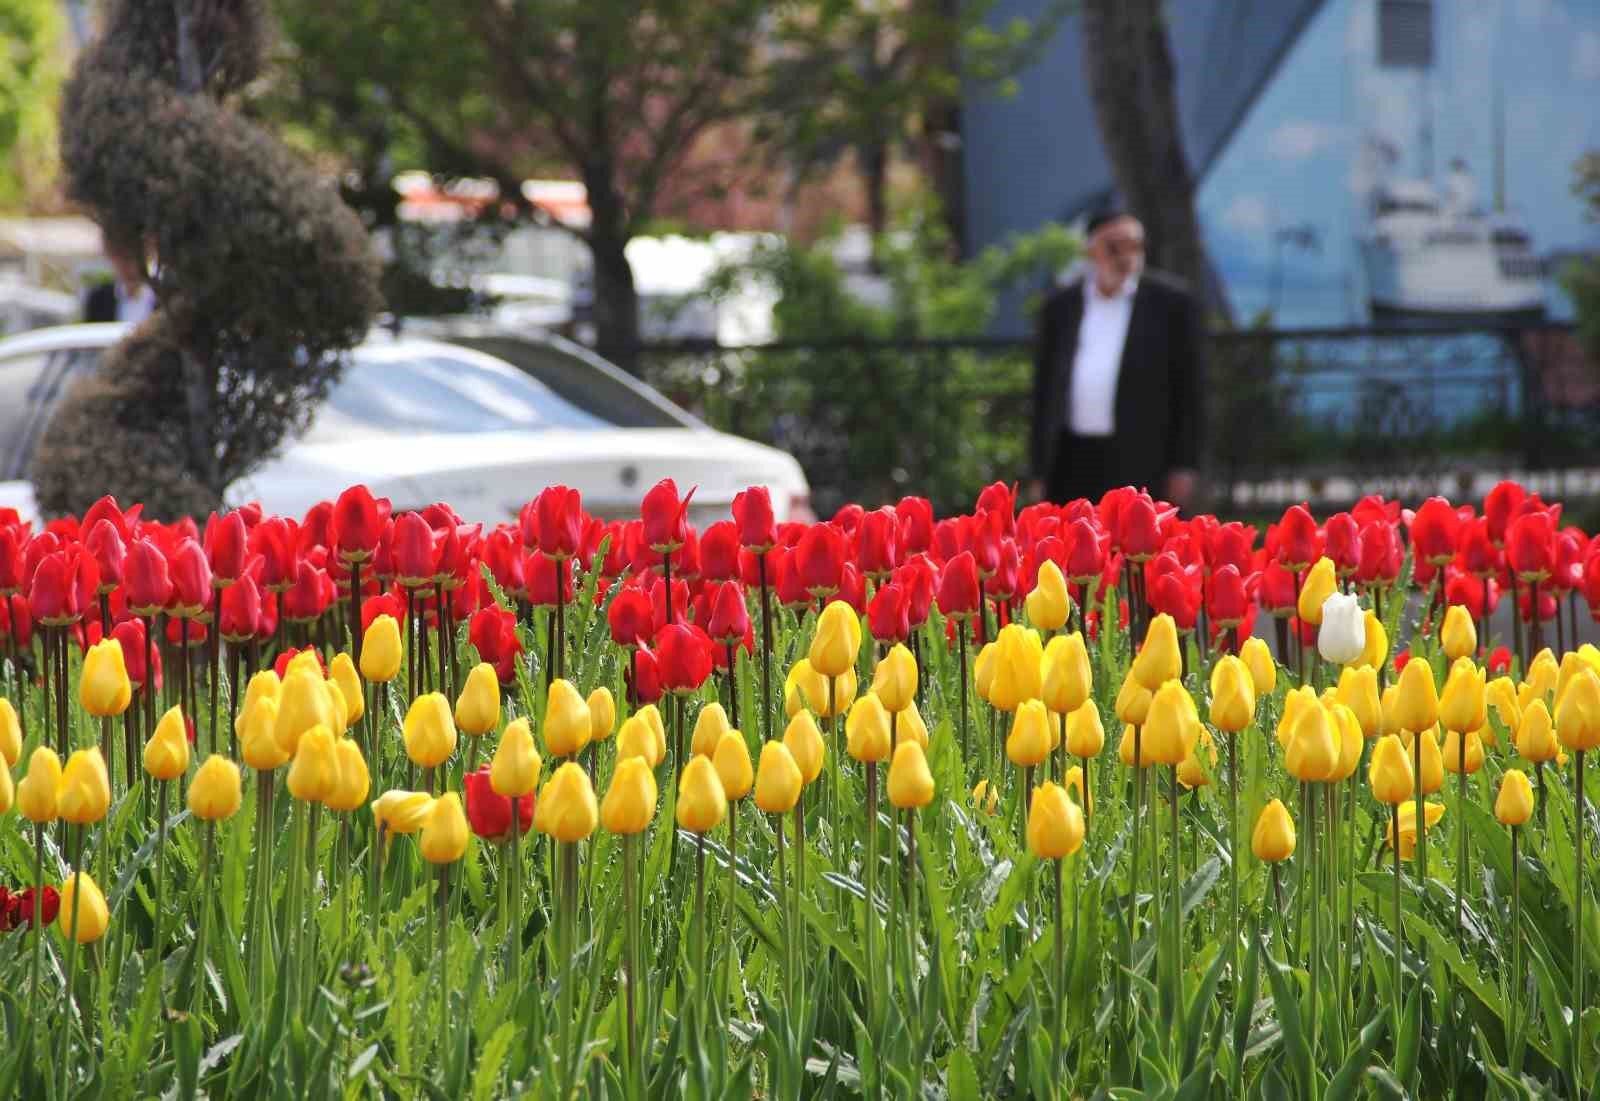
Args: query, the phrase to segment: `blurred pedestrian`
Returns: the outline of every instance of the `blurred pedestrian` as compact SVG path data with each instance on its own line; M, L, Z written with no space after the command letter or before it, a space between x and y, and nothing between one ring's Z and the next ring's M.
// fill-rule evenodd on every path
M144 320L155 309L156 297L149 281L146 250L137 242L127 242L102 229L102 248L113 271L112 279L93 288L85 298L84 322L122 322L135 324Z
M1184 283L1165 273L1144 269L1145 237L1142 223L1124 211L1110 208L1093 214L1086 223L1086 271L1052 294L1041 311L1037 343L1031 454L1034 494L1059 503L1083 496L1096 501L1107 489L1133 484L1186 509L1195 505L1203 416L1203 335L1201 306Z

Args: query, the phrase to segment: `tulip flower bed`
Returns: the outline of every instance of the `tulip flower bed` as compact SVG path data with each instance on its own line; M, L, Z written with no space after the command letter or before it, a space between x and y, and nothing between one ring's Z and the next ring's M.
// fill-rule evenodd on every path
M746 490L727 520L693 532L676 486L660 483L627 523L588 518L575 491L551 486L494 531L461 523L446 504L396 515L358 486L296 520L243 508L205 522L154 523L111 500L38 531L0 514L0 994L9 1042L0 1054L0 1097L1080 1097L1583 1097L1600 1078L1600 1017L1588 977L1600 952L1593 893L1593 749L1600 744L1600 650L1577 645L1579 605L1600 607L1600 552L1553 507L1506 482L1477 508L1431 499L1412 512L1376 498L1319 522L1297 505L1266 532L1176 512L1139 492L1020 511L1006 486L986 489L969 515L937 521L918 498L808 526L775 524L765 490ZM1489 615L1503 597L1513 609L1511 638L1488 638Z

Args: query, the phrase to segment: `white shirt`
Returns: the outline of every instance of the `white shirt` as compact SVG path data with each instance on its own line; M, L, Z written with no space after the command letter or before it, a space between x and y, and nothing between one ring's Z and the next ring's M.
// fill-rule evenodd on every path
M147 283L141 283L133 294L128 294L119 280L114 283L117 310L116 321L136 324L143 321L152 313L156 303L154 291Z
M1085 305L1078 335L1068 398L1068 426L1073 435L1107 438L1115 433L1115 405L1118 379L1138 280L1137 275L1129 277L1112 295L1102 295L1093 277L1089 275L1084 280Z

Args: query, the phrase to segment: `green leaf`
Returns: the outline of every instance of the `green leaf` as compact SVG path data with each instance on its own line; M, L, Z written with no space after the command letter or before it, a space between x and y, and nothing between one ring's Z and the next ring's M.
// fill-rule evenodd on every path
M1374 1048L1385 1032L1390 1014L1387 1010L1380 1009L1370 1022L1362 1028L1357 1044L1344 1063L1335 1074L1323 1096L1323 1101L1352 1101L1365 1074Z
M1299 1001L1292 984L1297 985L1297 977L1287 966L1279 964L1269 957L1264 961L1282 1033L1282 1040L1287 1063L1305 1094L1309 1096L1311 1085L1311 1056L1300 1015Z

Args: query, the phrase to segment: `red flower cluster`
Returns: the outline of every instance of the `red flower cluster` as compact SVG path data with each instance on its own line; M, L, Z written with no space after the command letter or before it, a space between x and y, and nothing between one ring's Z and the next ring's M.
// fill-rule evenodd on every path
M0 933L18 928L32 928L35 923L35 896L39 893L37 888L31 887L15 893L0 885ZM56 920L59 912L59 895L56 887L44 886L38 905L38 918L43 925L47 926Z

